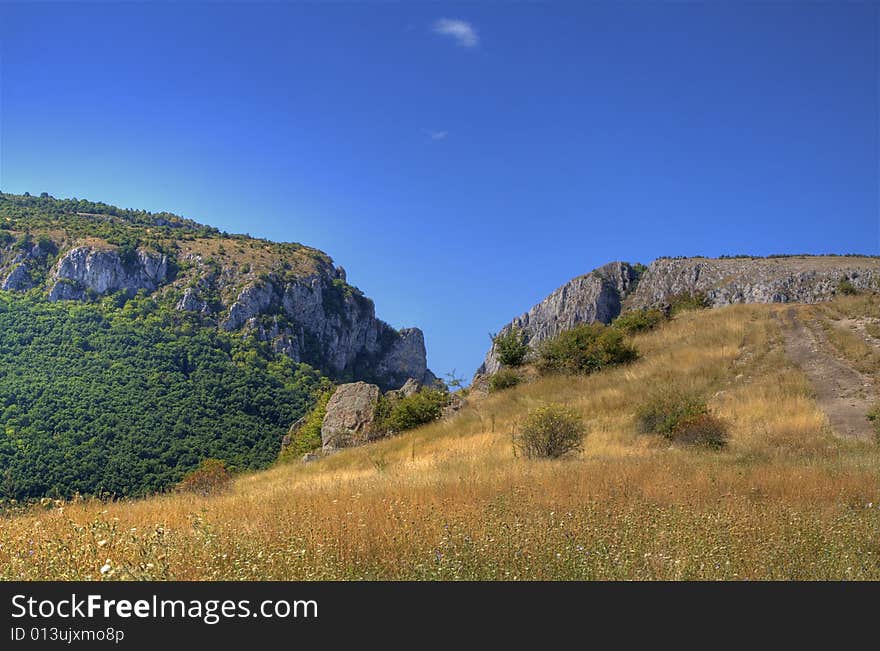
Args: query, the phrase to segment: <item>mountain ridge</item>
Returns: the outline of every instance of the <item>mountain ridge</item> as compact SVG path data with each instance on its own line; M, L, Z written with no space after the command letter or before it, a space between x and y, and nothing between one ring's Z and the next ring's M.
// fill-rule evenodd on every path
M121 293L119 301L143 291L175 309L195 313L207 324L255 337L297 362L307 362L335 380L362 380L375 382L384 389L398 389L409 377L428 384L437 379L428 369L423 335L418 328L395 329L376 316L374 302L347 281L345 272L325 252L297 243L279 243L243 235L232 235L174 214L130 210L78 199L58 200L46 194L39 196L0 194L0 287L7 291L43 293L49 300L91 301Z
M666 308L671 300L682 295L701 295L709 308L736 303L814 303L828 300L836 294L844 280L855 290L880 288L880 257L856 255L794 255L707 257L659 257L647 266L618 261L606 264L563 284L527 311L504 325L499 334L518 328L524 331L533 347L563 331L581 323L601 322L607 324L626 310L658 307ZM487 353L475 376L491 374L502 368L492 347Z

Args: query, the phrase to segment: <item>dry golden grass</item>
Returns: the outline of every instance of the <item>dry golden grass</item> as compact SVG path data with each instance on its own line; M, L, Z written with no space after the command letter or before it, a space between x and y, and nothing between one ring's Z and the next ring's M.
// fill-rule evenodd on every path
M854 296L842 297L832 303L815 307L809 310L809 314L820 325L828 340L840 355L850 362L853 367L863 373L876 374L880 371L880 350L870 342L862 328L870 334L869 327L878 328L876 324L867 320L880 317L880 301L873 293Z
M739 306L682 314L671 323L635 339L643 358L634 364L586 377L549 377L474 401L455 418L308 465L290 464L240 477L229 493L210 497L176 494L132 502L79 502L0 519L0 579L146 578L161 579L880 579L880 454L874 445L835 438L813 401L805 377L785 359L773 306ZM634 412L643 395L663 383L705 394L711 410L731 424L731 443L723 452L677 447L635 432ZM557 461L531 461L514 457L510 432L529 409L550 402L563 402L579 412L590 429L581 455Z

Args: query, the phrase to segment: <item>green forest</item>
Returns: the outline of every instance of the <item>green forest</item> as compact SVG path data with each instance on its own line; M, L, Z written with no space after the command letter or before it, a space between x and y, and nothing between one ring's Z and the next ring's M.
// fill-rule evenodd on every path
M195 316L162 306L144 294L127 301L112 296L89 304L51 303L36 294L0 293L0 497L20 499L39 496L64 497L77 493L113 496L137 496L166 489L206 458L218 458L235 471L266 466L276 458L281 440L289 425L305 413L330 383L317 370L273 353L267 344L201 325Z

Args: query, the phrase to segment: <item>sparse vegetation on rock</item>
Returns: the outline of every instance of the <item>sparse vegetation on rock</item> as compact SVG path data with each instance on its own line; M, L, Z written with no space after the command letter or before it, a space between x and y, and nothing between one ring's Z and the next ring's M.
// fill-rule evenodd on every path
M508 330L499 334L489 336L492 341L496 357L501 365L509 367L516 367L523 364L530 350L526 333L520 327L514 326Z
M837 285L836 290L839 293L846 296L850 296L858 294L859 290L855 286L850 279L846 278L842 278Z
M293 458L300 458L306 454L322 448L322 439L321 430L324 418L327 412L327 405L333 393L332 389L322 393L309 413L293 424L282 442L282 449L279 458L284 461Z

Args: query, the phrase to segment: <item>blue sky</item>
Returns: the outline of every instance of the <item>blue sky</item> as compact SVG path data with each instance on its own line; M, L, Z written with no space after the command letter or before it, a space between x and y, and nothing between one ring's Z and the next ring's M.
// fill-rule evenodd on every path
M438 373L472 374L488 346L488 335L570 278L613 259L647 262L660 255L802 252L880 252L878 236L878 3L644 3L76 3L0 2L0 189L99 200L127 207L173 211L227 230L320 247L348 270L349 280L376 301L378 315L398 327L417 325L426 332L430 366Z

